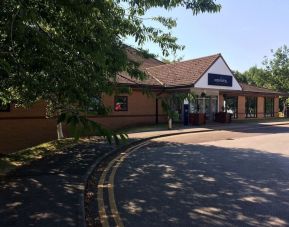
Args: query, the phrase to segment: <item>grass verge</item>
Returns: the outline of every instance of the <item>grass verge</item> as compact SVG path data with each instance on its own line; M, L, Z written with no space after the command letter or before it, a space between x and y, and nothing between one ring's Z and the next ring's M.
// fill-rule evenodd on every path
M24 165L26 165L32 162L33 161L43 158L49 155L51 155L65 148L76 145L76 144L85 142L85 140L80 140L76 142L73 138L67 138L65 139L52 141L48 142L29 148L16 152L9 154L1 154L0 159L0 176L4 176L11 171Z

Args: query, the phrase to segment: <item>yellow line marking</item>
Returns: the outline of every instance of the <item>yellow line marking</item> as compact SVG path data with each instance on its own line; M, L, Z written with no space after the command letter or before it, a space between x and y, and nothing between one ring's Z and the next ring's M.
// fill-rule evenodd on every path
M124 227L124 225L119 214L116 203L115 199L114 188L114 180L116 172L122 162L133 152L146 145L147 145L147 141L146 143L140 144L139 146L135 147L128 152L124 155L120 157L119 158L113 168L109 178L109 184L113 186L109 188L108 187L109 197L109 202L111 210L111 212L116 223L117 227Z
M103 171L98 184L97 199L98 203L99 213L100 221L103 227L109 227L108 217L106 214L104 202L103 195L103 191L105 179L107 174L109 170L112 166L114 163L114 159L113 161L109 163L109 164L104 171Z
M108 190L109 196L109 202L111 210L111 212L115 221L117 226L120 227L124 227L124 225L121 219L116 206L114 192L113 187L112 187ZM116 164L113 169L109 179L109 181L113 181L114 180L113 177L115 174L118 164Z
M98 188L97 197L99 212L100 221L103 227L109 227L109 218L107 214L106 213L103 195L103 192L104 188L108 188L109 203L110 205L112 216L114 219L118 227L122 227L124 226L121 219L116 205L114 193L114 179L117 168L119 167L121 163L129 154L143 146L144 146L149 143L148 141L143 143L139 144L134 147L126 149L125 151L121 153L115 158L111 161L109 163L105 169L102 173L100 179L98 183ZM104 184L107 175L109 171L113 166L113 168L109 178L109 182L108 184Z

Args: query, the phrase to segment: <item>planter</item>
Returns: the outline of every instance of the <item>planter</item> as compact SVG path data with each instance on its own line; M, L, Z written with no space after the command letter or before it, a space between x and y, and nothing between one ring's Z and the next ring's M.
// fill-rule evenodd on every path
M206 124L206 118L205 113L190 113L189 116L189 124L192 125L202 125Z
M215 114L215 120L216 122L225 123L231 123L232 119L232 114L231 114L224 112L219 112Z

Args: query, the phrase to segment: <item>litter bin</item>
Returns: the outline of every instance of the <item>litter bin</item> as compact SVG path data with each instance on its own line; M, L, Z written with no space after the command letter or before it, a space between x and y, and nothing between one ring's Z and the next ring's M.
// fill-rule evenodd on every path
M183 122L185 126L189 125L189 104L184 104L183 120Z

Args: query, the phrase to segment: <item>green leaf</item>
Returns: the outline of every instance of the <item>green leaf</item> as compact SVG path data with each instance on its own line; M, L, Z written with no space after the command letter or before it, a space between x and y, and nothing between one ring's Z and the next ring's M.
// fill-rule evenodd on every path
M89 123L80 116L86 117L90 110L97 114L106 114L108 110L101 101L94 103L96 97L100 97L104 94L112 94L125 90L128 94L131 90L128 86L119 88L116 83L119 74L123 72L136 80L143 80L148 77L139 67L142 62L130 57L128 53L130 48L122 42L128 37L133 37L140 46L148 42L152 42L160 47L165 57L185 47L177 43L177 39L170 31L177 25L174 19L155 15L148 19L161 24L155 26L145 22L145 16L150 9L157 8L170 9L180 7L191 10L193 14L205 12L218 12L221 6L213 0L176 0L172 1L152 0L134 0L84 1L80 0L74 1L60 0L54 1L24 0L2 0L0 4L1 11L0 18L0 100L12 101L19 106L29 106L41 100L47 103L47 117L57 117L57 123L64 122L69 126L75 138L94 131L110 140L120 141L112 132L94 124ZM150 54L142 52L136 58L154 57Z

